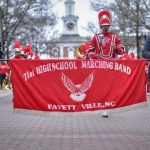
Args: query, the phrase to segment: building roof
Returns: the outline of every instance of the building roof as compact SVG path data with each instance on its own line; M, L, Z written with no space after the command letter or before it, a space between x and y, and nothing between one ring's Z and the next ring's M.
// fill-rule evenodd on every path
M89 39L85 37L82 37L78 34L70 35L66 35L64 34L60 36L60 38L50 41L50 43L57 43L55 44L64 43L83 43L89 41Z

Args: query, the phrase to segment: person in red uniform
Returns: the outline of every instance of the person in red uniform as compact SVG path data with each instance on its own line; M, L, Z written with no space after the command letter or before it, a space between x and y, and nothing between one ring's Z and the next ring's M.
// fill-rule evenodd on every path
M77 53L78 57L76 58L81 59L86 59L87 55L86 57L86 51L89 49L90 45L91 42L86 42L84 43L80 46L79 47L77 50Z
M14 51L15 55L13 59L24 59L21 55L21 46L20 42L16 41L14 44Z
M115 34L109 31L111 24L111 15L109 11L105 10L101 10L98 14L99 24L101 31L100 33L94 35L93 40L92 38L91 43L87 52L87 55L88 53L90 59L114 59L118 58L118 55L123 55L124 51L125 51L124 46L122 43L122 42L118 36L118 35ZM108 113L106 110L102 113L102 117L108 118Z
M99 23L101 31L101 33L95 34L91 42L91 45L88 51L86 52L89 54L90 58L97 59L112 59L117 58L118 55L122 55L124 52L124 44L123 46L122 42L118 36L118 35L115 34L109 31L109 30L111 23L111 15L109 11L105 10L101 10L98 14Z

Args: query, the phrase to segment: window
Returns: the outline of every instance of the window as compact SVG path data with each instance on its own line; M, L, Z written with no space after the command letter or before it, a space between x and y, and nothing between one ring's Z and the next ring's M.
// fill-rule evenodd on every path
M74 48L73 47L69 47L68 50L68 58L70 59L74 58Z

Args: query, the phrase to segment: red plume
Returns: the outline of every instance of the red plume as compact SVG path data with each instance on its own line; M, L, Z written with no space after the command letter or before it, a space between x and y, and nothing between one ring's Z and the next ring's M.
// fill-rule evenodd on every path
M14 44L14 48L20 48L21 45L20 42L16 41Z
M26 52L29 52L31 50L31 46L28 44L26 47Z
M32 51L29 51L28 54L29 55L32 57L34 54Z
M123 56L121 56L117 59L123 60Z
M34 59L36 60L40 60L40 58L37 54Z
M131 59L129 55L126 53L124 53L124 58L127 59Z
M130 58L135 59L135 54L132 52L129 54Z
M88 50L90 45L91 45L91 42L85 42L87 43L83 43L81 46L81 54L85 54L87 50Z

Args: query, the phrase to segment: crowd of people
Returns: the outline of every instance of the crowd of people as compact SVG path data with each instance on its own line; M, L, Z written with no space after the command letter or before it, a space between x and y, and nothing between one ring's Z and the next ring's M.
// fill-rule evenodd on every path
M31 46L29 44L24 47L21 47L21 46L20 42L16 41L14 44L14 51L15 55L13 59L40 59L40 57L33 52L32 53Z
M31 46L29 44L24 47L21 47L21 45L19 41L16 41L14 44L14 50L13 48L14 54L15 55L11 58L9 59L23 59L21 60L27 59L31 59L38 60L41 58L33 52L32 51ZM11 89L10 75L11 73L10 68L8 64L8 62L2 61L0 61L0 90L7 89Z

